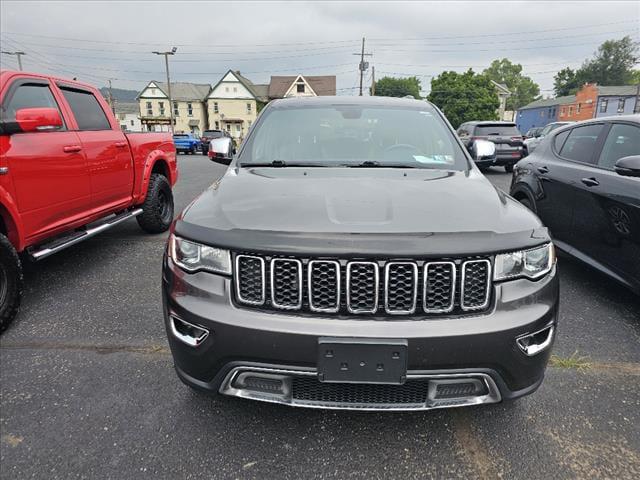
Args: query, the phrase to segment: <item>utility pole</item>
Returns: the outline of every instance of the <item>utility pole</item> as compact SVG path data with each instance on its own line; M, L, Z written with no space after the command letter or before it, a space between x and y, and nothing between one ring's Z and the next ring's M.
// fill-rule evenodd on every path
M355 53L352 55L359 55L361 59L360 60L359 69L360 73L359 92L359 96L363 96L363 78L364 72L368 69L369 63L364 61L364 56L370 56L374 55L370 53L365 53L365 39L363 36L362 41L362 48L360 53Z
M375 96L375 66L372 66L371 92L371 96Z
M170 78L168 56L171 55L175 55L178 47L172 47L171 51L161 52L157 51L151 52L157 55L163 55L165 58L165 64L167 80L167 92L169 99L170 125L170 131L173 135L174 129L174 124L173 103L171 91L171 87Z
M21 72L23 70L22 65L21 57L26 54L25 52L21 51L16 51L12 52L8 51L2 51L1 53L9 55L16 56L17 57L18 67Z
M112 91L112 80L110 79L108 79L109 89L109 103L111 107L112 113L115 115L116 112L115 107Z

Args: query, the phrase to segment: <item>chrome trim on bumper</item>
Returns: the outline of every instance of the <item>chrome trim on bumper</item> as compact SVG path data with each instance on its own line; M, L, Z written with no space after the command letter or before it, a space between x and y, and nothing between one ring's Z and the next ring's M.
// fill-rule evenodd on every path
M292 397L290 389L285 386L282 393L260 392L234 387L234 381L240 376L248 373L267 374L273 378L285 381L295 376L317 376L317 372L310 370L299 370L287 368L272 368L248 366L239 366L232 369L226 376L218 392L225 395L260 401L287 405L291 406L322 409L372 411L416 411L497 403L503 399L495 382L491 376L485 373L451 373L433 374L407 373L407 380L422 380L430 382L427 397L425 403L418 406L414 404L371 404L327 403L304 401L298 401ZM479 380L487 387L487 393L479 396L438 399L434 398L436 393L438 380Z
M554 325L547 325L547 326L537 331L517 337L516 342L521 351L528 356L535 356L548 348L553 341L555 329ZM530 343L525 340L531 339L541 333L545 332L545 330L549 330L546 337L541 343Z

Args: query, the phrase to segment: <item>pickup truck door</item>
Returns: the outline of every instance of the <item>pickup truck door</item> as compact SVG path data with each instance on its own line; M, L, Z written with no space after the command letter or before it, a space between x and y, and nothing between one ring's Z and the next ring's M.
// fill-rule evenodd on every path
M92 196L92 206L95 211L109 210L129 203L132 195L134 176L132 153L125 135L119 128L115 129L105 111L106 104L103 105L92 91L65 84L60 82L58 86L69 107L75 118L75 125L87 159L89 171Z
M12 179L16 201L27 240L59 227L79 217L90 207L91 195L87 162L77 133L69 130L69 118L60 107L60 102L48 80L39 78L18 77L8 87L2 101L3 116L8 120L15 119L16 110L23 108L42 107L57 108L63 118L64 126L56 131L45 131L13 134L4 140L2 155L8 169L7 174Z

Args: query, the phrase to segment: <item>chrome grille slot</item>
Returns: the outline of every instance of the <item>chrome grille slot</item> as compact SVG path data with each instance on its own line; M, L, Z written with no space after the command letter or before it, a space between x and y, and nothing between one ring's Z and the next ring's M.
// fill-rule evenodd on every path
M351 262L347 264L346 294L347 292L347 308L350 313L374 313L378 310L379 288L379 277L378 264L374 262Z
M424 269L424 288L423 307L425 312L430 313L447 313L453 310L455 303L456 275L456 265L452 262L430 262L425 264Z
M461 308L466 311L483 309L488 305L491 269L489 260L473 260L467 261L462 264L461 293Z
M236 258L236 270L235 275L237 296L239 301L251 305L262 305L265 301L265 262L261 257L245 255L238 255Z
M300 261L296 259L291 259L277 258L271 260L270 269L271 302L274 307L281 309L299 309L302 305L302 265Z
M390 314L411 314L415 312L417 300L418 276L418 268L416 264L411 262L388 262L385 267L385 311Z
M340 264L336 261L313 260L308 263L308 284L309 306L310 310L317 312L323 312L334 313L338 311L340 307Z

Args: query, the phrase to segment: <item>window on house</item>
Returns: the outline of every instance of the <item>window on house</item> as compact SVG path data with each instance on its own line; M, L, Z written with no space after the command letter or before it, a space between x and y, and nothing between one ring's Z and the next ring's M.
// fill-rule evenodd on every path
M213 105L213 112L215 113L219 113L219 107L218 102L214 102Z
M550 118L552 116L551 112L552 112L551 108L549 108L547 112L547 116Z
M543 118L544 116L544 110L541 110L540 113L540 117Z
M252 122L250 119L248 122L248 128L250 128L252 124Z
M174 101L173 104L173 108L174 116L179 116L178 102Z
M133 126L134 126L134 120L130 120L130 125Z
M165 115L164 102L159 102L160 117Z
M156 94L156 89L154 88L151 89L151 94L155 96Z
M581 103L578 103L577 105L576 112L577 114L580 113L581 109Z
M233 88L233 92L237 92L237 87L234 86Z
M188 116L193 116L193 110L192 103L187 103L187 110Z
M608 100L606 99L602 99L600 105L600 111L601 113L605 113L607 111L608 105Z
M218 130L219 128L219 121L215 121L215 129Z
M227 87L229 86L225 87L225 91L228 92L229 92L229 87Z
M297 92L300 93L304 93L305 91L305 87L304 83L298 83L297 86Z
M147 103L146 101L146 107L148 117L153 115L152 102L148 101Z
M572 116L573 111L573 107L571 105L568 109L568 116Z
M252 112L252 107L251 103L247 103L246 106L248 115L249 114L253 113Z
M564 116L566 112L566 110L563 106L561 109L561 115Z
M241 129L241 125L239 123L237 124L236 125L236 132L239 133L240 133Z
M231 127L230 123L226 123L226 131L229 132L230 132Z
M624 111L625 104L625 100L626 99L622 98L618 100L618 104L617 113L623 113Z
M552 117L555 118L556 114L556 108L554 107L552 111Z

